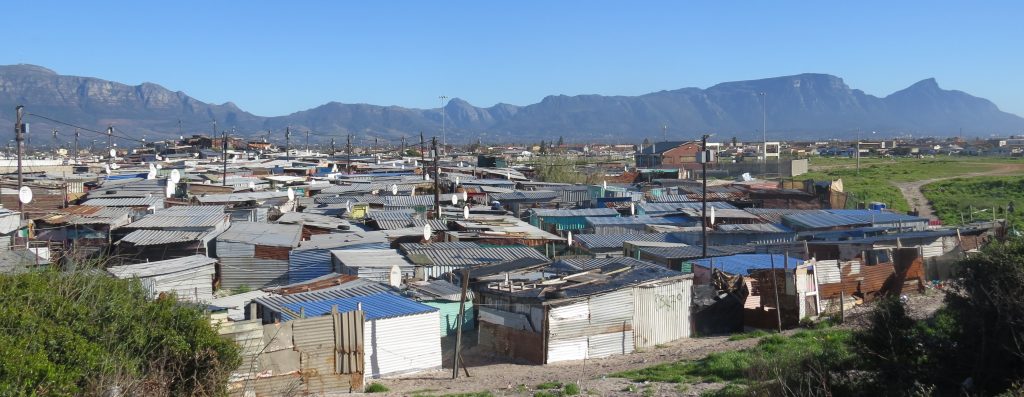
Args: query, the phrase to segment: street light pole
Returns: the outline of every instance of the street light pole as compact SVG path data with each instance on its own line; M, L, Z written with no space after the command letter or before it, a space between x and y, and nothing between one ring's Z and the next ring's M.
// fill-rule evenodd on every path
M442 123L442 148L446 147L445 119L445 106L444 101L448 99L448 97L443 95L439 97L441 106L440 111L441 109Z
M763 160L766 164L767 160L767 151L766 128L766 92L760 92L759 94L762 99L762 126L763 144L762 148L763 152Z

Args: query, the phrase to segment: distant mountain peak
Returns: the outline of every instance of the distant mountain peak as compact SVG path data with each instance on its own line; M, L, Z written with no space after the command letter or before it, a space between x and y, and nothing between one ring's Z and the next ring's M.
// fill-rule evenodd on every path
M0 68L15 71L37 73L51 75L58 75L55 71L41 66L30 64L18 64L5 66L0 67Z
M924 89L941 90L938 84L936 79L934 77L930 78L924 79L908 87L908 89Z

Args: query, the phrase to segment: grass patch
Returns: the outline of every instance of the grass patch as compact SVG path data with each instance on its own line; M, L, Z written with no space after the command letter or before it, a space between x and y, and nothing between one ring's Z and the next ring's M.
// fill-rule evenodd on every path
M547 390L560 389L563 387L563 383L559 382L547 382L539 384L535 387L535 389L540 390Z
M994 209L997 219L1007 219L1016 224L1024 221L1024 177L1014 176L995 176L988 177L959 178L937 182L924 186L922 190L928 200L932 202L936 215L944 224L955 225L971 222L971 211L975 220L992 220ZM1006 207L1010 202L1014 202L1015 209L1014 213L1006 213Z
M533 397L560 397L561 395L561 391L543 390L542 391L538 391L533 394Z
M420 394L414 393L410 395L413 397L495 397L492 393L488 391L483 391L485 392L467 393L446 394L440 395L424 394Z
M856 160L812 158L813 171L795 178L799 180L828 180L843 179L845 191L854 195L856 199L848 204L848 208L854 208L858 202L883 202L896 211L909 211L910 206L891 182L906 182L988 171L1008 162L1004 159L975 158L971 157L942 157L931 159L917 159L905 158L891 159L863 158L859 175L856 169Z
M564 390L564 394L567 396L572 396L579 395L581 391L578 385L574 383L570 383L565 385Z
M623 372L611 375L639 383L654 382L685 384L693 384L703 382L723 382L749 385L764 381L771 381L772 375L767 373L769 368L785 368L797 372L802 364L823 357L837 361L847 360L853 355L850 351L851 332L846 330L830 329L815 329L798 332L788 337L776 334L764 335L755 347L742 350L713 353L698 361L683 361L661 364L637 370ZM732 389L722 393L733 393Z
M700 394L701 397L744 397L749 395L749 392L746 387L736 384L730 383L719 389L706 391Z
M383 384L374 382L368 385L365 389L365 393L383 393L391 390Z
M763 330L756 330L754 331L737 334L732 335L727 339L730 341L736 341L748 339L764 337L771 334Z

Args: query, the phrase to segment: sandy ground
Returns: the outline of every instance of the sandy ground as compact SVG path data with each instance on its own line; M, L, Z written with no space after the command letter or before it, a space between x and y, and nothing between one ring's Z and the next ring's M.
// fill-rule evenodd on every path
M680 340L660 347L630 354L599 359L551 364L546 366L494 362L492 358L480 356L473 348L469 348L465 356L471 377L466 377L461 372L459 379L451 380L451 358L445 360L445 369L415 374L400 378L380 380L392 391L381 395L398 396L407 396L415 394L436 395L489 391L496 396L532 396L536 385L546 382L578 383L586 396L588 390L592 395L609 396L695 396L708 389L716 389L722 386L717 384L703 384L682 386L660 383L636 384L624 379L608 377L607 375L623 371L643 368L658 364L686 360L700 359L710 353L748 348L756 344L758 339L729 341L727 336L715 336ZM915 294L909 296L912 317L920 318L926 317L942 306L942 294L933 290L923 295ZM863 325L871 305L861 305L847 313L847 321L844 327L855 328ZM800 329L785 331L792 333ZM466 339L472 342L471 336Z
M910 182L890 182L897 187L912 209L916 208L919 212L919 216L931 219L936 219L931 203L927 200L921 190L923 186L936 182L949 179L965 177L1010 175L1019 174L1024 172L1024 164L1001 164L991 170L983 172L971 173L964 174L946 177L936 178Z

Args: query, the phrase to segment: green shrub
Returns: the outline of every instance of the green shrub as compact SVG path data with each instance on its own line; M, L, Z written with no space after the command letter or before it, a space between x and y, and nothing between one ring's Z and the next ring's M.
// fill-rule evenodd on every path
M177 302L173 297L151 300L148 293L137 280L119 280L94 271L76 272L47 271L0 276L0 343L0 395L101 395L117 388L125 395L203 396L224 394L229 373L241 364L238 345L219 336L201 308Z
M365 393L382 393L387 392L391 389L380 383L375 382L369 384L365 389Z
M535 388L535 389L540 390L544 390L561 389L563 385L561 382L546 382L544 383L538 384Z
M564 394L568 396L570 396L579 395L581 391L578 385L574 383L569 383L565 385L564 390Z

